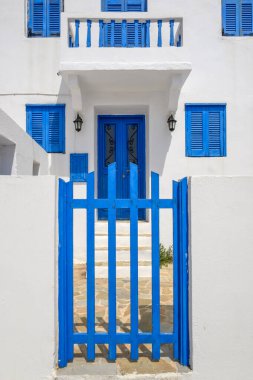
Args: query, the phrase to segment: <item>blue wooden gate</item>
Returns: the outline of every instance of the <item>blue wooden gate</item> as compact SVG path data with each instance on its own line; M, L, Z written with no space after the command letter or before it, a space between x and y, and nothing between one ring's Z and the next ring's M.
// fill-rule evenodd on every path
M109 360L116 360L116 344L131 344L131 360L138 361L138 345L143 344L152 344L152 360L160 360L160 344L173 344L174 352L174 359L185 365L189 364L188 296L188 246L187 193L187 179L177 182L173 181L173 199L159 199L159 175L152 172L151 177L151 199L138 199L138 169L136 165L130 163L130 199L116 199L116 163L109 165L108 178L108 199L94 199L94 173L88 174L87 183L87 199L73 199L73 182L66 183L59 179L59 367L65 367L69 361L73 361L75 344L87 344L87 359L91 361L95 360L95 344L109 344ZM116 213L117 208L125 208L130 209L130 269L131 327L128 333L117 333L116 327ZM138 326L138 208L151 209L152 239L152 332L140 332ZM74 332L73 289L73 209L87 209L87 333ZM159 246L159 209L172 209L173 215L173 332L162 333L160 327L160 269ZM95 332L95 211L99 208L108 208L108 293L109 321L108 333Z

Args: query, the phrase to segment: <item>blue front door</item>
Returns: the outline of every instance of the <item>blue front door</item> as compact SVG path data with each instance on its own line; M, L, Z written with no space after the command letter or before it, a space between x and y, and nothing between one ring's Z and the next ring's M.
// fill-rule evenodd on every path
M145 136L145 116L98 116L98 198L107 198L108 192L108 165L116 161L117 168L117 199L125 199L129 198L129 163L131 162L138 165L139 181L139 198L145 198ZM117 220L129 220L130 209L119 209L117 212ZM98 218L101 220L107 220L107 210L103 209L98 209ZM139 220L145 220L145 210L139 210Z

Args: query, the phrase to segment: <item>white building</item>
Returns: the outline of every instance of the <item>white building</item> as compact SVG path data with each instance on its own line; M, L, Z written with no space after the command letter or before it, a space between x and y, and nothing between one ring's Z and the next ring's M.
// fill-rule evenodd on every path
M150 172L155 171L161 175L161 196L167 196L171 188L171 180L193 175L251 175L253 170L253 152L251 148L253 113L251 84L253 79L252 66L252 2L224 1L223 7L220 1L188 3L184 1L149 0L123 1L78 1L31 1L17 2L15 6L3 0L1 4L1 26L4 31L1 35L1 109L12 121L29 134L43 147L48 159L48 173L63 177L70 177L70 155L74 153L87 154L73 159L80 163L80 171L88 171L96 171L96 191L99 197L105 196L107 179L106 168L109 162L117 161L119 197L127 196L129 183L129 161L138 162L140 174L140 196L150 195ZM42 159L34 155L26 169L15 170L14 159L1 174L31 174L35 166L35 173L45 174ZM38 106L42 106L38 111L48 115L49 108L55 111L56 118L51 114L52 129L59 122L59 128L52 137L57 141L48 141L47 122L39 112L32 122L32 114ZM79 113L83 120L82 130L76 133L73 122ZM167 121L171 113L177 121L175 132L170 132ZM133 153L128 153L131 132L126 130L129 123L133 125ZM111 147L106 139L106 127L111 124ZM191 112L194 131L190 132ZM56 105L61 105L61 117L58 112ZM162 237L165 243L169 242L164 233ZM121 214L118 218L127 219L127 215ZM0 124L6 124L1 115ZM108 12L117 9L125 12ZM139 217L148 219L148 214ZM113 41L113 27L116 35ZM62 9L60 22L59 14Z
M127 198L129 194L129 162L137 163L139 170L139 198L149 197L151 190L151 171L160 174L160 198L168 198L171 194L173 180L193 176L253 176L253 90L253 0L247 0L22 0L0 1L0 109L0 175L53 175L66 179L70 178L79 185L85 182L87 172L95 171L95 190L97 198L105 198L107 194L107 175L108 165L116 161L117 167L117 190L119 198ZM83 250L85 243L84 224L80 215L76 217L75 241L78 261L83 261ZM168 226L161 222L161 240L166 246L172 242L172 235L168 233ZM120 210L117 215L118 220L129 221L128 210ZM104 209L96 215L96 220L107 220L107 214ZM139 220L149 222L149 213L139 212ZM81 131L72 121L82 118ZM169 121L177 120L175 130ZM80 185L79 197L83 189Z
M129 2L130 12L106 12L102 1L63 1L60 30L58 15L59 1L48 2L53 8L52 15L55 19L55 29L51 37L46 29L47 0L35 2L39 8L32 13L32 2L26 1L7 2L2 0L1 5L1 106L2 111L24 131L30 131L27 119L27 105L44 106L60 104L65 106L65 121L62 126L62 146L48 146L47 137L42 144L34 131L34 136L48 153L49 173L66 177L70 176L70 153L88 153L89 171L98 169L99 161L104 159L99 153L98 144L104 144L102 134L98 137L98 116L109 115L140 115L144 117L142 131L139 135L143 152L138 158L143 170L142 191L149 195L150 170L161 174L162 192L167 193L171 180L185 176L214 174L219 175L251 175L253 170L252 131L253 115L252 74L252 17L243 20L238 33L242 34L245 23L245 35L222 35L222 1L205 1L190 3L183 1L147 0L147 12L131 12L142 1ZM189 104L194 108L197 103L201 106L195 120L196 128L192 135L199 144L199 152L186 148L186 144L190 144L190 134L187 138L187 125L185 107ZM201 121L202 110L212 111L212 104L223 105L220 113L210 115L210 140L209 147L205 133L202 148L197 123ZM118 171L127 178L127 142L123 138L121 147L116 137L113 147L122 149L122 157L117 156ZM109 21L116 20L115 47L99 47L99 20L105 24L101 33L104 45L111 45L110 35L106 36ZM75 39L75 20L80 20L79 37L79 47L69 48L69 34ZM126 43L130 48L117 47L122 43L122 19L127 22ZM81 132L76 132L73 122L78 112L82 116L83 124ZM172 114L177 120L176 130L170 133L166 119ZM91 20L90 47L87 47L87 20ZM134 20L139 20L136 27L139 31L137 42L139 47L135 47ZM174 39L170 42L170 23L174 20ZM161 47L158 47L158 24L161 25ZM122 121L121 117L105 122L117 125ZM40 14L35 12L44 9L44 19L40 21ZM223 122L215 128L219 115L223 117ZM112 7L125 2L112 0ZM42 122L36 126L44 131L46 126ZM131 123L139 124L139 120L129 119ZM223 134L219 136L219 127L223 128ZM1 115L1 125L6 123ZM124 180L121 191L125 191Z

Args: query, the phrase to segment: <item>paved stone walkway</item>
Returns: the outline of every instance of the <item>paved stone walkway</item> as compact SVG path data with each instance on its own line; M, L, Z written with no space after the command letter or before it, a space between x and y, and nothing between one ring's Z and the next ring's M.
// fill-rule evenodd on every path
M120 374L125 374L138 373L142 374L149 373L177 372L178 365L169 359L172 355L172 349L169 344L161 346L161 356L162 358L160 362L151 362L151 345L139 345L140 360L136 363L129 362L129 345L117 345L117 359L116 364L120 369ZM171 332L173 327L173 283L173 275L172 264L165 268L161 268L161 332ZM75 330L79 332L86 332L86 278L85 267L82 265L75 265L74 274L74 314ZM129 279L117 278L117 332L130 332L130 283ZM151 305L151 278L139 278L139 329L143 332L151 332L151 318L152 314ZM96 332L108 332L108 280L100 278L96 280ZM108 351L107 345L98 345L96 348L96 356L97 360L106 360ZM75 346L75 357L81 359L86 360L86 351L85 346Z

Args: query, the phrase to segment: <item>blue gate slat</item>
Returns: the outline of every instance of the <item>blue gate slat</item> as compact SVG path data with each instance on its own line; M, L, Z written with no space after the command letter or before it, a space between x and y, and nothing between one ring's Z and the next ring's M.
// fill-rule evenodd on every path
M117 344L130 344L131 342L131 333L116 333L115 339ZM153 337L152 333L139 333L137 337L138 339L138 344L151 344L153 341ZM170 344L174 343L174 334L172 333L161 333L158 338L161 344ZM96 333L94 338L96 344L108 344L109 342L109 335L108 333L104 333L100 332L102 333ZM74 336L74 343L77 344L86 344L88 339L87 333L75 333Z
M95 331L95 221L94 198L94 171L93 173L88 174L87 183L87 246L87 337L88 335L87 344L87 357L88 361L95 361L95 343L94 339Z
M73 289L73 226L73 209L69 201L67 201L67 207L66 216L68 221L66 234L67 244L67 255L66 259L67 265L67 321L68 336L67 347L67 357L68 361L72 361L74 356L73 336L74 328L74 322L73 299L74 294ZM73 182L69 182L67 185L67 199L73 199Z
M132 201L130 211L130 288L131 310L131 352L130 357L132 361L138 361L138 295L138 207L137 203L138 197L138 166L131 163L130 166L130 197Z
M152 349L152 356L153 360L160 360L160 343L159 339L160 333L160 266L159 243L159 209L157 203L159 199L159 174L152 172L151 177L151 184L152 206L152 214L151 218L152 228L152 330L153 334Z
M174 202L173 215L173 329L175 337L175 342L173 352L175 361L179 359L179 346L178 342L179 336L179 331L178 320L179 316L178 287L178 256L179 258L178 251L179 246L178 243L178 237L179 239L178 228L179 224L178 223L178 193L179 185L177 181L173 181L173 198Z
M109 202L108 215L108 283L109 281L108 288L109 296L108 294L109 310L109 354L108 358L113 361L116 360L116 338L115 340L116 332L116 209L115 205L116 193L116 163L109 165L108 170L108 198Z
M180 337L179 335L180 343L180 363L185 366L189 365L189 329L188 306L188 199L187 195L188 191L188 187L187 178L182 179L180 182L180 244L180 286Z
M67 273L66 262L67 264L66 255L66 224L67 220L66 215L66 184L61 178L59 181L59 216L58 220L59 226L59 275L58 279L59 293L59 340L58 363L59 367L62 368L66 366L68 361L67 356L67 332L68 330L66 325L67 317L67 309L66 294L67 278L66 280Z

